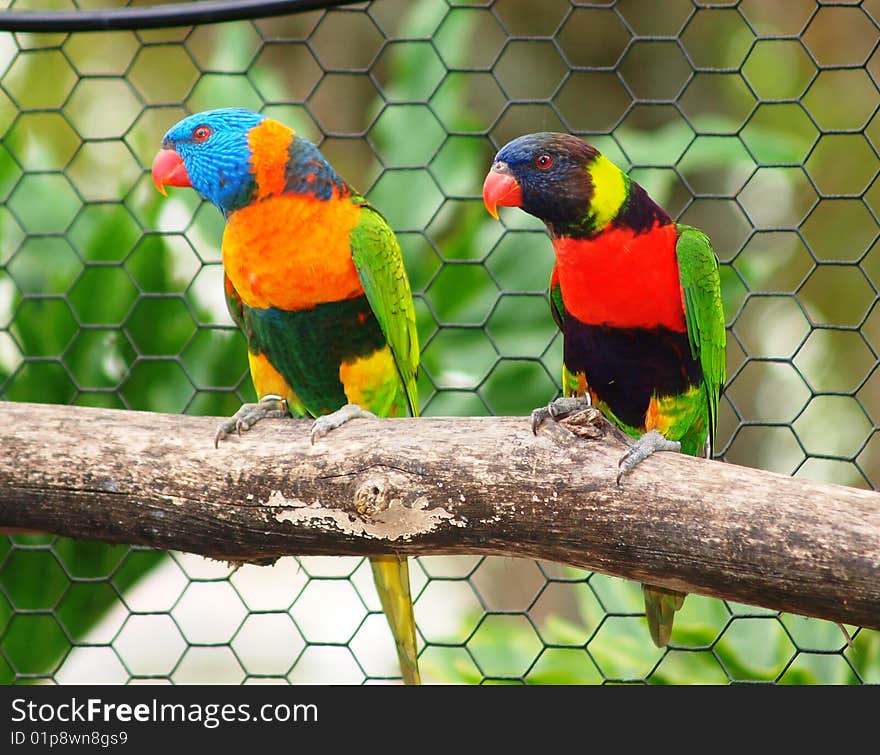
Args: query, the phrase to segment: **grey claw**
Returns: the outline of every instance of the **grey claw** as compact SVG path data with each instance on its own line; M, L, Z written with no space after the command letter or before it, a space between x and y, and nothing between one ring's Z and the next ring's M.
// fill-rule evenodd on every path
M310 441L313 446L315 441L353 419L360 418L370 418L375 419L376 415L364 409L356 404L347 404L335 411L317 418L313 424L310 433Z
M534 435L537 435L538 430L543 422L551 416L548 407L541 407L531 411L531 428Z
M227 438L233 431L240 437L243 431L247 431L257 422L265 418L282 418L290 415L286 400L279 396L273 395L263 396L258 403L245 403L234 415L219 426L215 436L215 448L219 448L219 442Z
M589 395L574 397L564 397L553 400L547 406L537 408L531 412L531 425L533 433L537 435L537 430L544 421L551 418L557 421L574 412L585 408L591 406L591 401Z
M618 487L622 477L632 471L639 464L652 454L659 451L680 452L681 442L667 440L662 434L655 430L651 430L646 433L636 440L618 462L619 469L616 480Z

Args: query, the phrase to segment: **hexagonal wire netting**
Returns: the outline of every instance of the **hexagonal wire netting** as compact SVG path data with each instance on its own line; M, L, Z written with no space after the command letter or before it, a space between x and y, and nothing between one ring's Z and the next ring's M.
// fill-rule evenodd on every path
M187 113L230 104L261 109L315 140L344 177L367 194L399 233L416 300L423 359L420 387L424 415L525 414L558 393L561 343L545 299L553 252L539 222L513 210L495 224L480 205L481 180L498 146L522 132L559 129L584 135L642 183L674 216L708 231L721 260L729 335L727 388L721 411L718 454L731 462L867 488L880 483L880 337L877 151L880 2L717 2L625 0L619 2L378 0L336 9L191 27L93 33L0 33L0 394L1 398L227 416L252 397L243 341L226 312L221 289L221 216L189 190L158 196L147 171L165 129ZM394 650L363 558L283 558L276 566L232 568L206 559L48 537L18 536L0 540L0 680L74 682L364 682L396 677ZM549 563L500 558L432 557L412 561L423 674L427 681L601 682L606 681L852 683L880 680L880 634L850 626L851 648L835 624L691 595L678 615L671 648L660 651L649 642L638 585Z

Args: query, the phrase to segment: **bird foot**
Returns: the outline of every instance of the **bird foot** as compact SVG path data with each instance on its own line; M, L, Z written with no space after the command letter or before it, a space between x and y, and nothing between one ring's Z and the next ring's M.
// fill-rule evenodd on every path
M533 434L537 434L538 429L543 422L548 419L552 419L558 421L575 412L581 410L591 407L592 403L588 394L577 397L562 397L550 402L547 406L537 408L531 412L531 426Z
M680 442L667 440L662 434L655 430L650 430L633 443L618 463L619 469L616 481L619 486L622 477L630 472L640 463L657 451L663 451L680 452L681 448Z
M313 424L310 435L312 445L317 440L333 430L337 429L346 423L357 418L370 418L374 419L378 416L364 409L356 404L347 404L335 412L317 418Z
M287 401L279 395L270 394L263 397L256 403L246 403L230 418L219 425L215 435L215 448L219 447L219 442L234 433L240 436L243 431L247 431L260 420L270 418L284 418L289 416L289 411Z

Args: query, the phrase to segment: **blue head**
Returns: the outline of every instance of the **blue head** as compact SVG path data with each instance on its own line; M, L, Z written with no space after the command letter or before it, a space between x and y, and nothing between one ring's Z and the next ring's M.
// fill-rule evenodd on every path
M280 194L307 194L323 200L348 193L349 189L314 145L283 124L260 114L240 108L227 108L202 112L183 119L168 131L163 140L162 149L155 158L152 170L155 184L163 194L165 186L189 186L218 207L225 216L257 199Z
M265 120L266 116L241 108L225 108L201 112L185 118L172 127L163 138L162 149L155 158L152 171L157 188L164 193L164 186L190 186L226 214L248 202L254 190L254 177L251 170L251 148L249 142L249 131Z

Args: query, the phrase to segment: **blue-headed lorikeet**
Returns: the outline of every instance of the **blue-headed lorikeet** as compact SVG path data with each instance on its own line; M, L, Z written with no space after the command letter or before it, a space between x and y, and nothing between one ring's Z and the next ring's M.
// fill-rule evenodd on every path
M229 313L246 336L250 370L259 403L247 404L219 428L215 443L233 433L248 429L262 417L313 416L312 440L356 416L418 415L416 380L419 352L412 296L397 239L381 214L340 178L316 146L276 120L244 109L230 108L197 113L178 122L167 132L151 169L157 187L190 186L219 209L226 221L221 248ZM415 627L406 558L371 557L376 587L394 636L404 682L419 683Z
M718 264L708 237L696 228L676 223L644 190L591 145L569 134L537 133L516 138L500 149L484 182L483 195L487 210L497 219L497 206L516 206L544 221L551 238L556 260L550 283L551 312L563 335L563 398L533 413L533 430L547 417L558 417L587 402L597 406L611 421L636 440L620 462L619 478L656 450L678 450L691 455L711 454L721 390L725 379L725 329ZM647 617L653 641L662 648L669 642L675 611L681 607L685 594L673 590L643 585Z

